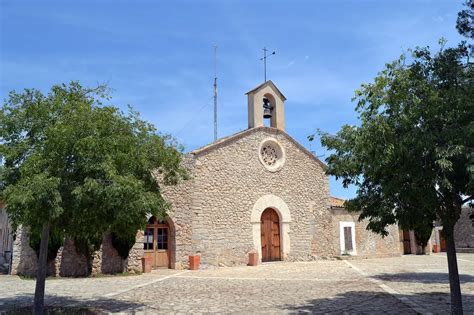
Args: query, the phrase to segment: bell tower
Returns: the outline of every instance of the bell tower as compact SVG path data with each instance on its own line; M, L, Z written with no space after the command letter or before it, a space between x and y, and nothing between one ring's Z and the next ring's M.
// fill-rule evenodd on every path
M274 84L271 80L268 80L245 94L248 96L248 124L249 128L254 128L264 126L264 119L270 119L270 127L276 128L285 131L285 120L284 105L285 97Z

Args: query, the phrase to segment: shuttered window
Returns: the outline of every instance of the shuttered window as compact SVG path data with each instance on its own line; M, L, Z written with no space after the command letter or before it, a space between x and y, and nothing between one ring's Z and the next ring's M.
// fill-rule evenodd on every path
M344 242L345 248L343 249L348 252L353 251L352 238L352 227L344 227Z

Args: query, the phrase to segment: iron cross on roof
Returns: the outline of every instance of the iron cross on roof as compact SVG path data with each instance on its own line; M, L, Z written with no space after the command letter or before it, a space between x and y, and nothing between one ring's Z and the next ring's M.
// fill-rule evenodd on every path
M266 76L267 78L266 73L266 62L267 58L271 56L271 55L275 55L275 51L273 51L268 57L267 54L268 48L267 50L265 46L263 49L264 54L262 58L259 60L263 60L264 64L264 82L266 82L267 81Z

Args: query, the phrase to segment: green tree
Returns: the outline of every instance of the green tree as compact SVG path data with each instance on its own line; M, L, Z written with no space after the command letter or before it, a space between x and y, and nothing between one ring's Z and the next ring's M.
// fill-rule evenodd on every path
M140 119L136 112L123 113L113 106L103 106L101 102L110 100L106 89L103 85L93 89L85 88L75 81L67 85L55 85L46 96L37 90L28 89L21 93L11 92L0 110L0 154L3 161L0 171L0 189L7 206L7 211L15 227L26 227L35 235L41 236L36 283L34 312L38 314L43 312L48 241L52 232L54 240L65 237L74 239L79 250L87 255L98 247L104 233L113 232L117 239L127 240L146 224L146 214L152 214L160 218L165 218L168 205L162 197L156 176L161 176L164 184L171 185L186 177L186 171L180 166L181 150L170 137L158 134L152 125Z
M47 264L48 266L47 275L49 275L49 265L56 259L59 248L63 245L64 239L64 234L62 229L53 227L50 230L49 236L47 256ZM40 254L41 233L41 229L35 230L31 229L28 231L29 237L29 245L35 252L38 259ZM37 228L42 228L41 226Z
M457 17L456 27L459 33L464 36L468 38L474 38L474 0L467 0L464 5L468 8L461 10L458 14L458 19Z
M428 235L435 220L442 222L447 244L447 253L451 294L452 313L462 313L462 303L453 232L454 226L460 215L462 205L473 200L474 172L474 71L469 59L469 49L463 42L458 47L443 49L433 54L426 48L418 48L411 52L411 56L404 56L388 65L375 79L373 83L363 84L355 94L356 108L360 121L360 126L345 125L335 136L320 132L322 145L332 151L327 160L329 174L341 179L344 186L356 185L358 195L345 203L349 211L360 212L359 220L368 220L368 229L383 235L387 235L386 226L398 223L403 228L413 228L420 236Z

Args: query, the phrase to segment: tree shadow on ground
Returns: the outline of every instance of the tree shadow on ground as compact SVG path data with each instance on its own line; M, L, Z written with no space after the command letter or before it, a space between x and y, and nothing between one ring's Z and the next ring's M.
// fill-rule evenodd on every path
M376 275L372 276L372 278L384 281L385 282L408 282L429 284L438 283L449 283L449 277L448 273L422 272L407 272L403 273L388 273ZM474 282L474 276L462 274L459 275L461 284L464 283Z
M91 299L77 299L72 297L51 295L45 295L45 308L53 311L47 313L58 314L100 314L114 312L119 312L130 313L141 312L147 307L144 304L131 301L124 301L111 298L99 297ZM31 314L30 307L33 306L34 294L25 294L6 298L0 297L0 314ZM66 309L63 312L53 310ZM81 309L86 312L75 312Z
M292 314L304 313L319 314L340 314L344 313L353 314L414 314L419 313L450 314L450 297L449 293L437 292L421 293L417 293L410 295L397 295L397 297L381 291L377 292L369 291L349 291L332 297L310 300L306 303L301 305L292 305L286 304L279 307L283 311ZM474 312L474 295L463 295L463 305L465 314ZM407 301L415 302L410 304Z

